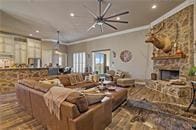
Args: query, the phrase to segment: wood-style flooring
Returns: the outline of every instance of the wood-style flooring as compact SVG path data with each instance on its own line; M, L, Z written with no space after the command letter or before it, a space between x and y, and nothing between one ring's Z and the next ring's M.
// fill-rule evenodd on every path
M0 95L0 130L45 130L41 124L35 119L30 115L24 111L18 103L17 100L16 95L15 93L12 93L8 94Z
M162 113L158 113L144 108L140 108L136 106L133 105L132 107L127 105L123 105L113 112L113 118L112 123L105 129L108 130L191 130L191 128L194 123L194 121L192 121L186 120L186 117L181 119L180 117L177 118L174 114L173 116ZM16 98L16 94L14 93L8 93L10 94L6 94L0 95L0 130L46 130L39 122L30 115L24 111L18 103ZM176 99L174 98L157 92L144 87L145 88L139 87L132 87L134 88L129 88L129 94L128 98L131 100L136 101L152 101L153 103L160 104L161 102L166 103L177 104L177 105L183 104L185 106L189 103L189 99Z

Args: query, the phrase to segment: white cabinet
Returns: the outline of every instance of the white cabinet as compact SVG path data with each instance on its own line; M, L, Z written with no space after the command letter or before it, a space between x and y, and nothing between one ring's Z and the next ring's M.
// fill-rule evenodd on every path
M3 41L3 37L1 35L0 38L0 53L2 53L4 49L3 50L4 46Z
M28 58L41 58L41 41L33 39L29 39L27 38L14 35L2 34L0 34L0 57L10 57L14 59L15 63L20 64L27 64L28 62Z
M53 51L54 50L47 49L43 49L42 52L42 66L46 65L44 64L49 65L49 63L52 63Z
M30 58L41 58L41 41L32 39L27 39L27 48L28 46L27 52L28 50L27 57Z
M26 64L27 62L27 43L25 41L21 41L15 40L15 52L14 50L15 54L14 53L15 57L15 63L20 64Z
M0 34L0 53L6 55L13 55L14 53L14 37L10 35L8 35Z

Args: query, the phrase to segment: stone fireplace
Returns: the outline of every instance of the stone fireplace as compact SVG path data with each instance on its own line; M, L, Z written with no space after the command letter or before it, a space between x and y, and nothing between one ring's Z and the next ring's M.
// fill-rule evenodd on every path
M193 53L193 7L192 5L185 8L172 16L168 18L163 21L165 26L164 27L159 33L158 35L166 35L169 37L172 42L172 49L169 53L165 53L161 50L158 49L154 47L152 61L153 59L153 73L156 73L157 77L158 80L162 80L177 79L183 77L188 77L188 74L189 70L193 64L194 62ZM161 26L161 23L159 23L153 27L158 28ZM179 54L177 53L177 50L179 50L183 53ZM177 26L178 24L178 28L177 30Z
M171 79L179 79L179 70L160 70L160 79L163 80L169 81Z

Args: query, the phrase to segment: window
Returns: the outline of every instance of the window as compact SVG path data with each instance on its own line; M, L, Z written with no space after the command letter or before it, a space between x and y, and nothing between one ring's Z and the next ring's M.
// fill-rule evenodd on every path
M62 55L59 55L59 66L62 66L62 61L63 63L62 59Z
M80 73L85 72L86 58L85 52L80 52L82 53L74 53L73 56L73 71L75 72L79 72Z

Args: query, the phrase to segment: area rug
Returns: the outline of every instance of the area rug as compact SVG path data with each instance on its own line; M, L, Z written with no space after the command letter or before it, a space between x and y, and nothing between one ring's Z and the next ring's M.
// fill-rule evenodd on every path
M170 116L168 115L163 113L159 113L143 109L142 108L132 107L126 105L117 109L114 113L113 111L113 118L112 123L108 126L106 130L192 130L192 125L196 123L196 122L190 122L190 121L178 118L177 118L173 115L174 116Z

